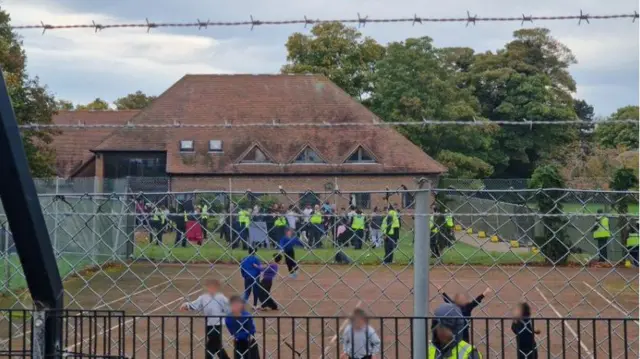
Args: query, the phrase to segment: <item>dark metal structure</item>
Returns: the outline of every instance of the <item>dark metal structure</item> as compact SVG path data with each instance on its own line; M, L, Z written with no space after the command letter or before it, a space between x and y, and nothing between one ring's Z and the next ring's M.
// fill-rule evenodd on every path
M63 307L63 288L50 239L33 180L31 176L19 129L3 74L0 71L0 195L27 283L36 311L59 310ZM61 321L57 317L47 316L42 320L37 320L37 314L34 323L37 335L42 328L43 338L38 338L38 351L42 350L45 356L55 359L59 354Z
M128 315L121 311L64 310L46 312L47 316L62 320L62 354L69 358L127 359L132 358L203 358L205 353L206 316L168 315ZM536 336L538 358L637 358L638 326L633 318L533 318L531 328L540 331ZM256 331L254 342L261 358L339 358L344 351L344 342L349 334L344 331L349 318L341 317L281 317L259 316L254 318ZM393 359L414 358L413 347L413 335L416 323L422 321L427 328L431 328L435 318L389 317L371 317L367 322L381 340L377 345L378 357ZM483 358L517 358L517 335L512 330L512 319L500 317L468 318L472 335L470 341ZM32 353L34 320L24 318L32 318L34 313L27 311L6 310L0 311L0 315L17 318L5 325L0 325L0 333L13 339L0 348L0 358L30 358ZM233 354L233 342L226 328L222 328L228 354ZM432 339L429 330L425 342Z

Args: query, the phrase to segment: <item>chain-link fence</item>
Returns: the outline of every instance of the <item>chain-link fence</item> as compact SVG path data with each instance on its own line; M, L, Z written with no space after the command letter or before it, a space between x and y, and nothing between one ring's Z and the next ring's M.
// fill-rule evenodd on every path
M637 230L638 193L541 189L457 189L452 186L437 189L360 191L267 189L258 191L130 192L125 181L122 191L111 194L43 193L40 200L64 277L67 308L118 310L140 315L164 315L176 312L183 302L193 300L204 292L207 279L220 279L225 295L244 294L258 316L264 310L282 316L344 316L359 307L376 316L413 316L417 307L432 308L447 300L474 309L473 316L506 317L520 301L530 303L535 317L638 317L638 275L637 264L637 246L627 246L627 241ZM22 282L13 278L21 272L8 241L3 260L5 284L2 307L29 308L30 303ZM570 343L596 340L600 329L592 330L580 338L569 333L585 333L574 323L557 322L540 339L561 334ZM475 344L484 346L489 353L504 353L499 346L501 331L492 321L490 327L472 330ZM289 331L301 330L305 323L294 321ZM637 325L629 328L630 338L637 338ZM126 333L143 339L147 332ZM430 246L425 252L421 247L428 237ZM253 248L256 252L254 259L248 259ZM19 332L20 321L12 322Z

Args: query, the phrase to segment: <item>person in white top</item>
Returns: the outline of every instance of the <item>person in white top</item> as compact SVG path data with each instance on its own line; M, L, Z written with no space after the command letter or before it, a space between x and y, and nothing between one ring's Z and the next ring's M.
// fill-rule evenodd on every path
M293 205L290 205L287 212L285 216L287 220L289 227L296 231L297 229L298 213L296 213Z
M313 209L310 204L306 204L306 205L303 211L304 227L303 225L302 235L304 236L304 240L307 241L310 236L309 231L310 231L309 224L310 217L313 212Z
M195 301L185 303L179 308L183 311L192 311L201 313L207 317L206 321L207 339L205 350L205 358L212 359L216 356L221 359L228 359L230 358L224 349L222 337L222 328L223 318L229 314L229 302L228 298L219 292L220 286L220 282L216 279L210 279L205 282L205 287L206 293L198 297Z

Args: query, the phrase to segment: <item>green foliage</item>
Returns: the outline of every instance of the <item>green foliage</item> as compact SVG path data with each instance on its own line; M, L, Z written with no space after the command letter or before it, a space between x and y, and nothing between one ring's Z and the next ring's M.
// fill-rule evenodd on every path
M369 101L371 109L386 121L395 122L422 119L456 120L467 121L481 120L478 113L480 106L470 90L460 86L459 79L450 69L456 66L464 66L472 49L450 49L443 51L433 46L432 39L424 37L389 44L386 55L382 60L378 61L373 79L374 90ZM472 178L482 178L494 171L487 162L492 156L490 152L493 142L492 136L498 128L494 126L435 126L431 125L420 128L413 127L399 129L402 133L427 153L435 157L440 157L448 161L452 175L463 175ZM474 161L479 166L471 166Z
M384 56L385 49L371 38L365 37L356 29L337 22L316 24L311 30L311 35L296 33L290 36L286 44L288 64L282 66L282 72L302 74L308 73L325 75L350 95L361 100L362 95L372 91L371 82L371 77L375 70L376 62Z
M232 203L243 209L251 209L253 206L258 205L262 211L265 211L272 207L274 204L279 203L278 199L276 197L267 195L258 196L251 193L244 195L236 195L232 196Z
M544 227L544 236L534 238L536 242L548 262L552 264L564 264L569 258L570 250L566 240L565 227L568 219L557 215L564 213L561 202L560 201L564 192L560 190L554 191L547 190L538 192L535 197L539 211L545 215L542 220ZM545 165L537 168L532 175L530 182L530 188L538 189L559 188L565 188L565 183L557 167L550 165Z
M104 110L109 110L109 103L99 98L96 98L95 100L85 105L77 105L76 108L78 110L97 110L95 111Z
M56 110L61 111L69 111L74 110L75 107L73 103L70 101L60 99L56 101Z
M577 120L571 93L575 90L575 83L568 71L569 66L576 61L569 49L550 36L548 29L520 29L513 34L515 39L496 52L476 55L473 65L467 75L467 83L474 89L474 93L481 106L481 115L492 120L525 121L566 121ZM534 169L546 159L563 153L565 147L577 139L578 133L575 126L534 126L530 128L525 126L502 126L497 136L490 163L495 165L495 177L529 177Z
M10 29L10 15L5 11L0 9L0 62L14 110L18 124L52 124L52 117L56 111L55 100L46 87L40 84L38 77L30 78L25 69L26 56L22 48L22 43L19 37ZM50 147L53 137L58 132L53 130L30 130L21 131L24 148L33 177L43 177L55 175L55 153Z
M129 110L142 109L146 107L153 101L158 97L154 96L148 96L140 91L136 91L136 92L120 98L114 101L114 105L116 106L117 110Z
M637 122L635 123L612 124L606 125L601 125L596 128L595 135L598 144L605 148L614 148L623 147L629 149L637 150L639 144L638 137L639 127ZM618 120L639 119L639 106L627 106L617 110L616 112L609 117L609 119Z

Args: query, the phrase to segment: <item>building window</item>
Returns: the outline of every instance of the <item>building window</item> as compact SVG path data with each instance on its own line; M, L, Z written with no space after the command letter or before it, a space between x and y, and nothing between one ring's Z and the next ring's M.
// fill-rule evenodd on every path
M222 141L220 140L210 140L209 143L209 152L222 152Z
M349 156L345 162L348 163L375 163L375 161L372 155L362 147L361 146Z
M183 152L193 152L194 150L194 141L192 140L181 140L180 143L180 151Z
M299 207L302 209L306 207L306 205L309 205L313 207L321 202L317 195L312 191L308 191L299 195Z
M413 193L409 192L403 192L402 194L402 198L403 208L413 208L414 206L415 197L414 197Z
M272 162L266 155L258 146L254 146L240 162L241 163L245 163L252 164L256 163L261 164L272 163Z
M316 151L309 147L306 147L298 156L295 160L295 163L314 163L312 164L326 163L320 157L317 153Z
M371 207L371 194L369 193L353 193L355 194L351 194L351 196L350 205L360 209L367 209Z

